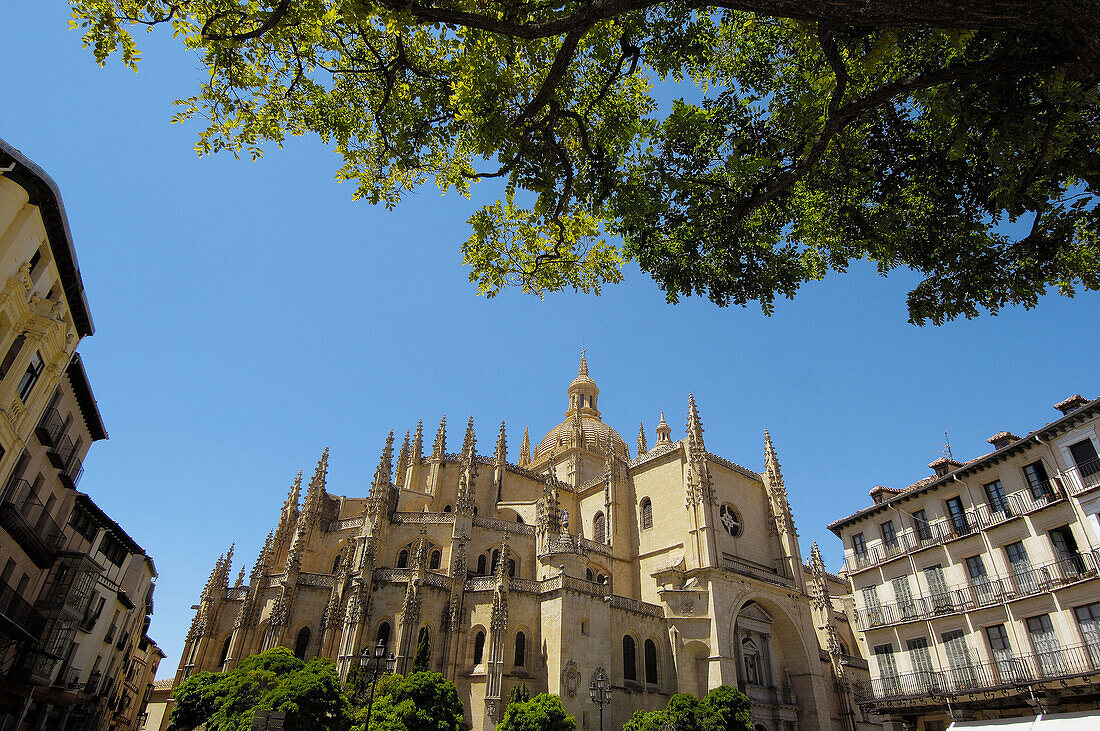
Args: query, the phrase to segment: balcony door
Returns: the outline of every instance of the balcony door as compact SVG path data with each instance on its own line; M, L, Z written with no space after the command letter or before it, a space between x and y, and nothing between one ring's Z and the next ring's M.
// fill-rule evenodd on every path
M932 598L933 611L938 614L950 612L954 609L942 567L938 564L924 569L925 578Z
M1091 604L1075 608L1075 613L1088 653L1092 669L1100 669L1100 601Z
M1022 540L1005 546L1006 553L1009 562L1013 586L1016 592L1023 595L1035 594L1038 590L1038 582Z
M962 691L976 686L976 680L968 646L966 642L964 629L941 634L942 639L951 670L951 675L955 691Z
M1050 619L1046 613L1038 616L1027 618L1026 623L1033 647L1038 657L1040 670L1045 677L1057 677L1065 674L1066 670L1062 652Z

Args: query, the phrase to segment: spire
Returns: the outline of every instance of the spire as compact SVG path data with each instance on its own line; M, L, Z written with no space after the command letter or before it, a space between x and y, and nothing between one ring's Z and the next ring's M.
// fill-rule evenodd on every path
M462 452L463 456L468 457L474 454L474 451L476 440L474 429L474 420L472 414L469 419L464 437Z
M272 549L273 537L273 533L269 532L255 562L250 575L250 586L257 586L259 581L263 578L266 572L270 558L270 553Z
M284 514L296 512L298 508L300 495L300 491L302 479L302 471L300 470L297 475L293 484L289 491L283 507Z
M245 573L245 566L242 562L242 564L235 582L234 588L239 588L243 586L243 584Z
M329 450L327 446L318 461L313 478L311 480L304 499L302 509L302 516L307 524L319 518L322 506L326 483Z
M327 471L327 465L329 453L329 449L326 445L315 469L315 473L310 483L309 489L312 490L319 488L323 491L326 483Z
M446 417L444 413L439 426L434 443L432 455L433 459L442 459L445 453L446 443Z
M693 394L689 392L689 404L687 426L687 433L689 440L689 444L696 449L703 449L703 429Z
M581 357L578 375L583 376L589 376L588 367L585 356L586 349L582 349L581 353Z
M423 436L422 432L423 424L422 420L419 420L415 431L411 449L410 461L414 464L418 464L422 458L422 452Z
M399 487L403 487L405 482L406 472L409 465L409 457L410 449L409 432L407 430L397 459L395 484Z
M394 433L391 429L387 437L386 444L380 458L379 464L375 473L373 485L376 487L382 485L387 485L391 482Z
M505 421L502 420L495 450L495 460L497 464L504 464L507 456L506 435L506 430Z
M657 438L657 445L666 444L671 443L670 434L671 436L671 429L665 421L664 413L661 411L659 422L656 428Z
M765 459L765 471L772 480L772 485L782 486L783 482L780 470L780 465L768 431L766 428L764 433L765 445L764 455Z
M520 455L519 466L525 467L529 464L531 459L530 448L529 429L525 426L523 438L520 451Z
M233 556L235 548L235 542L231 544L226 556L219 579L219 587L227 589L228 587L229 575L231 568Z
M644 455L648 450L646 436L644 430L644 425L641 421L639 425L638 442L638 456Z

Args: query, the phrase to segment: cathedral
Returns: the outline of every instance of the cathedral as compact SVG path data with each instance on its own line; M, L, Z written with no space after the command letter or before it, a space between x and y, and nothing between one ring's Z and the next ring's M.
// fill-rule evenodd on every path
M612 684L611 700L602 709L606 729L620 728L636 710L660 710L676 692L700 695L723 683L739 688L752 699L754 721L763 731L860 730L878 726L862 716L857 703L868 674L844 610L851 600L846 583L826 571L815 544L804 564L776 453L765 430L763 471L759 473L707 452L696 402L689 394L685 437L675 442L662 414L652 448L640 427L635 458L620 434L601 419L598 388L582 355L578 374L568 386L566 417L533 448L525 431L517 463L509 462L503 422L491 456L479 454L472 417L459 452L447 452L445 418L426 454L421 424L403 439L394 464L391 431L366 497L341 497L327 492L327 449L303 495L300 473L249 575L230 583L232 551L219 559L202 594L183 652L176 682L198 671L231 669L246 656L281 645L303 658L332 658L343 677L365 649L382 644L398 672L408 673L421 636L430 648L429 668L455 682L473 731L493 730L514 684L559 695L581 730L597 728L600 709L589 700L589 683L602 673Z

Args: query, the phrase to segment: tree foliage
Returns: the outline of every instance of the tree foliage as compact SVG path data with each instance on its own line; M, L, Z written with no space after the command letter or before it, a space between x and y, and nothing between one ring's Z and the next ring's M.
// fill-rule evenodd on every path
M350 706L342 693L336 669L331 660L317 659L305 663L294 657L288 649L279 647L245 659L235 669L220 673L203 672L186 679L176 687L173 694L176 701L171 717L173 728L192 728L204 723L209 731L233 731L250 728L256 711L266 710L284 712L286 731L311 731L320 727L337 731L348 728L351 721Z
M725 685L712 689L701 701L688 694L674 694L664 710L650 712L636 711L630 721L623 727L623 731L751 731L755 728L750 713L750 701L743 693L729 686Z
M356 182L355 196L391 207L425 182L468 196L474 182L499 179L504 194L473 214L462 252L480 291L491 296L508 284L538 293L569 288L592 292L621 279L623 262L632 258L675 300L701 294L722 305L758 302L769 313L776 297L793 297L802 284L846 269L853 260L872 260L881 273L908 267L924 277L908 298L910 321L936 323L1018 303L1030 308L1049 287L1067 295L1100 287L1100 212L1096 207L1100 173L1100 0L1039 4L1026 0L891 2L887 0L613 0L540 3L523 0L70 0L75 21L100 63L116 52L132 67L140 57L131 28L167 24L209 69L209 80L182 104L179 119L207 118L196 149L259 155L264 144L314 132L344 157L337 177ZM665 103L671 81L695 85L686 98Z
M429 629L423 626L419 631L416 649L413 662L413 672L421 672L428 671L431 657L431 650Z
M559 697L553 694L541 693L525 701L509 702L501 722L497 724L496 731L576 731L576 720L567 714Z
M455 686L440 673L428 672L414 672L407 676L393 674L380 677L376 685L369 729L365 728L366 708L361 708L357 711L354 731L406 731L410 729L431 729L439 731L462 731L463 707Z

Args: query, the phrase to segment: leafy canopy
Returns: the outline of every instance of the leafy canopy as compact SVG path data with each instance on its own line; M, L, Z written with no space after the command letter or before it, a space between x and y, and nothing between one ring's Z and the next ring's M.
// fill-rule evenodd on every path
M755 728L750 713L751 702L743 693L729 686L725 685L712 689L701 701L688 694L676 694L671 697L667 706L664 710L650 712L636 711L630 721L623 727L623 731L751 731Z
M504 195L474 212L462 253L479 290L490 297L511 284L536 293L572 288L591 293L621 279L623 262L633 259L661 285L669 299L702 294L721 306L756 301L769 313L777 296L793 297L802 284L846 269L852 260L871 260L882 274L907 267L924 277L907 299L912 323L937 322L1016 304L1032 307L1049 287L1065 295L1100 287L1097 195L1100 182L1100 0L1037 5L1030 0L895 3L891 0L612 0L541 3L524 0L70 0L75 23L100 64L116 53L131 67L140 59L132 28L167 24L209 69L209 80L181 106L177 119L206 118L196 149L259 155L265 142L281 144L288 135L316 134L344 157L337 178L356 182L356 197L391 207L425 182L467 196L476 181L499 179ZM689 99L658 103L680 81L696 85Z
M382 676L377 681L369 728L365 728L366 708L362 707L357 710L354 731L406 731L410 729L432 729L436 731L462 731L463 707L455 686L440 673L428 672L414 672L406 676L395 674Z
M284 711L286 731L311 731L318 728L340 731L351 726L351 712L348 702L342 693L335 666L330 660L316 659L306 663L294 657L287 648L276 648L243 660L235 669L220 673L204 672L185 679L174 690L175 705L171 715L171 724L177 728L192 728L204 723L209 731L234 731L251 727L255 712L261 710Z
M567 714L559 697L553 694L541 693L528 700L522 701L510 701L501 722L497 724L496 731L576 731L576 720Z

